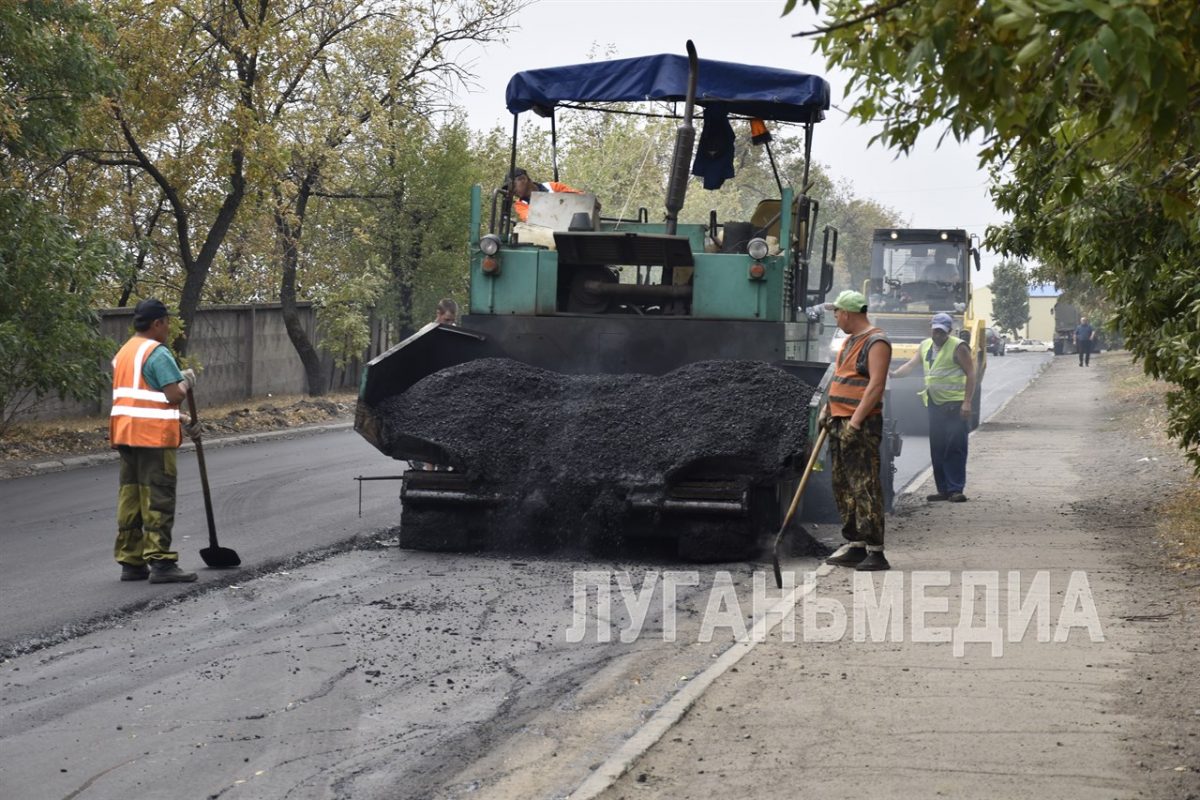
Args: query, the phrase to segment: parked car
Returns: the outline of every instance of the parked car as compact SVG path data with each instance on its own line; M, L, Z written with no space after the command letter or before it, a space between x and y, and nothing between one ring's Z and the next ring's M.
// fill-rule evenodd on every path
M996 329L989 327L986 330L986 349L989 354L997 356L1005 356L1007 348L1006 342Z
M1016 342L1009 343L1006 348L1011 352L1040 352L1053 351L1053 344L1038 340L1026 339L1022 339Z

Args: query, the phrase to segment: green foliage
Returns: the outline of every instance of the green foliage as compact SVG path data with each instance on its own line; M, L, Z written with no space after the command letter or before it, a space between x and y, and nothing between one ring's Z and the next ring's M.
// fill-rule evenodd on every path
M107 36L109 30L84 4L58 0L0 3L0 362L0 434L21 414L49 395L94 400L105 386L104 359L111 354L111 343L101 338L92 300L98 277L114 254L99 235L82 232L57 213L44 175L77 136L82 112L96 95L117 86L112 68L93 47Z
M106 385L104 365L113 352L111 341L100 337L98 317L92 307L92 291L104 263L112 255L108 246L97 238L79 234L63 220L16 191L0 191L0 435L17 415L34 407L38 400L52 394L84 400L96 398Z
M362 254L334 242L327 254L303 243L309 202L321 197L353 203L372 194L361 190L379 181L372 160L390 148L392 114L427 116L442 105L446 90L472 78L461 62L466 46L502 39L524 0L418 3L389 0L261 0L250 14L239 4L189 0L103 0L97 4L121 33L111 55L126 75L125 88L92 115L91 137L77 152L93 166L92 182L103 183L109 201L98 216L125 241L127 256L111 274L110 296L127 294L130 286L170 287L186 323L201 300L230 302L288 296L313 297L322 283L336 283L338 270L355 271L360 260L334 261L334 256ZM293 339L308 367L312 347ZM421 170L408 177L420 183Z
M824 4L827 32L815 41L831 65L850 72L855 96L853 115L884 122L880 141L903 152L929 127L959 139L982 135L981 160L995 168L994 202L1012 221L989 231L987 245L1007 256L1037 261L1061 285L1085 275L1100 292L1127 344L1149 373L1176 385L1168 428L1200 472L1200 305L1200 169L1200 121L1193 107L1200 81L1200 5L1188 2L1065 0L923 0L883 4L838 0Z
M115 87L115 77L109 64L99 56L94 46L97 41L109 35L109 28L94 16L86 4L60 0L35 0L28 2L10 1L0 3L0 106L0 160L4 154L23 159L45 157L56 158L69 143L79 121L81 107L94 96Z
M344 369L352 359L361 357L370 343L370 329L368 323L370 314L383 291L387 281L386 271L379 265L368 263L359 274L350 276L335 286L321 299L317 314L322 346L333 358L336 367Z
M439 128L422 119L407 119L387 148L381 151L373 172L378 182L373 191L384 199L370 204L368 228L371 257L386 268L390 280L380 308L396 324L403 335L431 321L437 301L448 296L466 306L468 266L467 242L470 188L475 183L493 184L497 172L488 173L477 161L471 133L462 120L448 120ZM504 167L496 169L502 176Z
M989 286L992 296L993 321L996 327L1015 336L1030 320L1029 297L1029 275L1017 261L1007 260L998 265L993 272L993 280Z

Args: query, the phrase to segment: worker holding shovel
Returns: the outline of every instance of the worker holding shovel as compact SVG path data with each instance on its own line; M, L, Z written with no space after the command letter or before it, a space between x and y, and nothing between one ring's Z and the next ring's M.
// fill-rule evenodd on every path
M181 370L166 343L168 336L168 310L158 299L145 299L136 305L133 322L135 333L113 359L113 400L110 421L110 443L120 453L120 485L117 508L118 528L114 554L122 569L120 581L148 580L152 583L195 582L197 574L179 569L177 553L171 549L176 497L176 452L182 441L180 406L196 381L193 370Z
M880 447L882 436L882 400L891 358L891 345L882 329L873 326L867 316L867 299L860 293L847 289L825 308L834 311L838 327L848 335L838 357L822 421L828 433L835 500L843 521L842 533L847 543L827 559L825 563L865 570L888 570L890 566L884 554L884 500L880 474Z

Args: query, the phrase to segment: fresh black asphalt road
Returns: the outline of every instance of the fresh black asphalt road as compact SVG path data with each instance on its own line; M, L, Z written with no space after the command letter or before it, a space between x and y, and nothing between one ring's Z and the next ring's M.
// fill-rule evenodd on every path
M399 519L398 482L364 483L362 517L358 518L358 475L400 474L403 465L382 455L350 429L204 450L220 546L235 549L242 561L241 569L221 571L206 568L198 552L209 543L195 452L180 451L175 544L183 567L201 572L197 584L158 585L118 581L119 570L112 557L119 464L114 461L90 467L0 481L0 594L0 653L34 637L63 635L108 615L194 591L212 582L231 582L247 578L251 570L284 562L298 554L333 546L356 536L371 536L395 524Z
M385 481L363 483L362 517L358 517L358 476L399 474L402 465L382 455L350 430L205 450L220 545L236 549L244 564L239 570L223 571L205 569L198 551L208 545L203 503L194 452L180 452L176 542L183 567L201 571L198 584L164 585L119 582L112 554L117 463L0 481L0 592L0 654L46 638L57 639L88 629L111 615L159 604L174 597L195 592L212 583L228 584L251 578L254 572L283 564L304 553L342 545L355 538L367 541L384 537L399 518L398 483ZM990 359L981 407L984 420L1030 381L1052 356L1030 353ZM907 436L895 479L898 490L929 466L927 439Z

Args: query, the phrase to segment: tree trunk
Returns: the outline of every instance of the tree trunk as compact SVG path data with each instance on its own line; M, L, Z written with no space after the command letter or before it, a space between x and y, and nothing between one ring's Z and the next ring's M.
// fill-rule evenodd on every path
M323 396L329 387L322 372L319 353L309 338L301 322L296 305L296 276L298 264L298 249L302 234L303 222L307 204L317 173L317 167L311 167L301 185L295 202L294 221L287 218L282 209L282 198L277 195L277 209L275 213L275 222L281 250L281 275L280 299L286 331L304 367L308 394L313 397Z
M389 238L389 267L395 282L396 314L396 324L400 341L414 333L417 327L415 320L413 304L414 293L413 286L414 277L413 272L414 256L420 255L413 253L413 237L417 235L416 229L408 227L401 223L407 216L407 207L404 185L402 181L393 192L391 197L392 217L396 224Z

